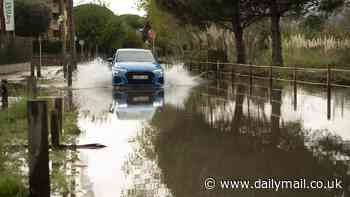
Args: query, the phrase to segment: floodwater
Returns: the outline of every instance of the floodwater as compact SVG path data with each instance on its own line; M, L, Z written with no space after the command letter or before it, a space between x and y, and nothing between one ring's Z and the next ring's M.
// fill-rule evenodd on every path
M295 102L293 87L287 84L274 85L272 90L264 82L254 81L256 87L250 89L244 79L227 82L207 81L187 72L181 65L174 65L166 69L166 84L163 90L151 90L144 88L121 90L114 90L111 86L111 76L110 67L105 62L97 61L79 65L73 93L73 101L79 111L78 123L82 133L78 140L78 144L100 143L108 147L101 150L80 150L79 155L76 196L97 197L123 196L127 197L140 196L178 197L193 196L296 196L349 196L350 164L350 150L349 146L350 136L350 89L337 89L332 92L331 119L327 120L327 102L325 88L315 86L299 86L297 90L297 102ZM272 188L221 189L220 180L247 180L272 179L278 180L331 180L338 179L342 181L342 189L288 189L276 191ZM205 182L210 178L216 179L216 188L212 188L214 182Z

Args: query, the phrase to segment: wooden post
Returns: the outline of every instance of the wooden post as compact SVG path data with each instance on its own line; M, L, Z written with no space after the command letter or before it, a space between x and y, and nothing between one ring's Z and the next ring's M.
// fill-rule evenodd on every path
M2 99L1 101L2 103L2 108L5 109L8 107L8 81L6 79L2 79L4 80L1 80L1 86L0 91Z
M64 106L63 98L55 98L54 101L54 108L57 112L59 124L59 133L62 134L63 124L63 104Z
M27 94L29 98L36 98L38 93L37 85L37 81L35 77L28 77L27 80Z
M249 94L252 95L253 85L253 72L252 74L253 70L253 66L251 65L249 65L249 81L250 89Z
M72 87L72 75L73 67L73 63L70 59L70 63L68 65L68 73L67 77L68 79L67 78L68 87Z
M270 87L272 87L273 81L273 68L274 67L270 66Z
M67 111L71 111L73 108L73 93L71 89L68 89L68 91L66 95L66 99L64 99L65 104L63 105L65 105L64 110Z
M235 73L234 66L232 65L230 70L231 72L231 80L234 81L235 77Z
M30 75L31 77L35 77L35 66L33 62L33 60L30 65Z
M218 80L219 79L219 75L220 69L219 61L217 61L216 68L216 79Z
M58 113L56 109L53 109L51 113L51 143L52 147L56 149L60 147L60 127Z
M294 78L293 80L294 84L294 111L297 111L297 68L295 64L294 69L293 79Z
M331 118L331 79L332 81L331 76L331 68L329 64L327 67L327 117L329 121Z
M32 100L27 102L28 132L28 142L29 164L29 179L30 197L49 197L50 195L49 163L48 128L48 108L47 101L39 100Z
M40 78L41 76L42 59L42 41L41 36L38 37L39 47L39 64L37 64L37 77Z

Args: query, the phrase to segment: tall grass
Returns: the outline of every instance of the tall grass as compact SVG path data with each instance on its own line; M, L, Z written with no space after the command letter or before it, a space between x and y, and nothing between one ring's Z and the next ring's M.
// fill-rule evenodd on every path
M304 36L300 34L298 34L290 37L291 38L284 39L283 43L285 62L286 65L297 65L305 67L324 67L328 65L339 68L350 68L350 39L338 39L332 36L323 37L308 39Z

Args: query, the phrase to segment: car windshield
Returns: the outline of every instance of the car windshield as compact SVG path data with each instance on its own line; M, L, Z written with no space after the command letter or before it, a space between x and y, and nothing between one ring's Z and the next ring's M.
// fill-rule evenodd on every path
M155 62L155 60L151 52L147 51L119 51L117 54L117 62Z

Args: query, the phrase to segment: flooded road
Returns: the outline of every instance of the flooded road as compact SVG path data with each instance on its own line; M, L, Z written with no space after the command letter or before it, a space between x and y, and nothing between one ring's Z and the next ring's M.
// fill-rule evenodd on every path
M193 196L257 196L349 196L350 156L349 142L350 138L350 89L336 89L333 94L331 120L327 120L327 101L324 89L313 86L299 86L297 103L295 103L293 88L287 84L275 85L271 91L263 82L254 82L260 87L249 88L243 78L231 82L206 81L189 74L180 64L169 67L166 72L166 84L163 90L135 89L118 91L111 88L111 73L108 64L99 61L79 65L73 93L73 102L79 112L78 124L83 133L78 140L79 144L98 143L108 146L102 150L83 150L79 152L77 187L77 196L98 197L125 196L172 196L176 197ZM300 179L315 180L342 179L343 189L285 190L281 191L248 189L222 189L219 185L220 180L226 179L253 180L269 178L288 180ZM217 180L217 188L205 188L208 177Z

